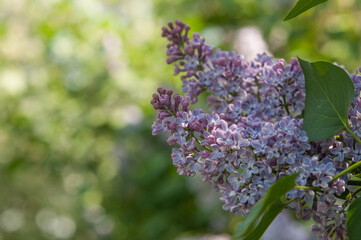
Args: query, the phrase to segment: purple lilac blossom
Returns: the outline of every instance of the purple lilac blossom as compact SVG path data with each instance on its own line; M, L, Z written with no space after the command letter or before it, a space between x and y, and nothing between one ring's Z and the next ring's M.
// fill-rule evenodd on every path
M312 218L316 224L311 228L319 239L347 239L345 209L335 199L347 190L353 192L353 188L347 184L349 176L345 175L341 178L332 181L334 176L346 168L353 162L358 162L361 158L361 145L357 143L349 133L341 131L337 137L313 143L309 142L306 132L302 130L302 113L305 102L305 85L303 73L297 60L293 58L287 63L282 59L275 59L265 54L259 54L254 60L248 61L234 52L223 51L206 44L205 39L196 32L191 39L188 35L190 27L178 20L162 28L162 35L170 42L167 46L168 64L174 64L174 74L179 75L183 84L182 89L187 95L184 97L163 88L158 88L158 94L154 94L151 103L158 112L157 118L152 127L154 135L169 132L168 144L173 145L177 143L180 147L174 147L172 153L173 164L178 168L179 175L192 176L199 174L203 181L213 185L222 195L220 199L224 202L223 209L246 216L250 209L267 191L272 184L280 177L295 173L300 173L295 184L306 187L291 190L286 194L286 198L293 201L288 207L295 211L297 217L306 221ZM350 129L361 138L361 77L357 72L349 75L356 88L356 94L349 112L349 121ZM209 112L200 109L190 110L189 104L195 104L201 92L208 92Z

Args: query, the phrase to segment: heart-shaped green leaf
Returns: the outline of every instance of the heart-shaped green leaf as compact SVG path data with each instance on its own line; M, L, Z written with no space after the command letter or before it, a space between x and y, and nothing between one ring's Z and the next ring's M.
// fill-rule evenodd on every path
M290 20L291 19L297 16L315 6L328 1L329 0L298 0L296 4L292 9L287 15L284 19L284 21Z
M299 58L299 61L305 77L306 95L303 128L306 131L310 141L318 141L329 138L335 135L339 130L343 128L347 129L348 116L348 112L355 95L355 89L351 79L343 69L333 64L326 62L318 62L310 63Z
M263 198L256 203L252 208L245 219L237 225L236 231L233 237L236 238L243 237L250 234L254 231L254 227L261 215L266 211L268 212L263 221L261 219L262 225L256 228L263 229L264 227L263 233L269 225L278 214L277 211L270 210L270 206L276 206L278 210L279 208L278 203L280 202L280 198L282 197L295 186L295 181L298 175L299 174L293 174L295 175L286 176L282 178L278 179L276 183L272 185ZM274 218L271 220L272 216ZM277 204L275 205L274 204L277 202ZM277 215L273 214L277 213Z
M361 198L356 198L351 204L347 212L346 220L348 235L350 240L358 240L360 239L361 225L361 220L360 222L361 216Z

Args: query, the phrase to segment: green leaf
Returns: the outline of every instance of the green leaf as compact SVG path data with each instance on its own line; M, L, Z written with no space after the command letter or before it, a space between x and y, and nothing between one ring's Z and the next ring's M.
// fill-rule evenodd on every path
M284 208L287 204L280 201L277 201L269 206L263 216L257 227L243 239L246 240L251 240L260 239L263 234L269 226L278 215Z
M284 19L283 21L286 21L291 19L297 16L315 6L328 1L329 0L298 0L296 4L292 9L287 15Z
M360 239L361 225L361 220L360 222L361 216L361 198L356 198L351 204L347 212L346 221L349 238L351 240L358 240Z
M264 202L264 198L260 200L252 207L252 208L245 219L241 222L237 224L236 232L234 234L233 238L237 238L245 235L252 231L254 228L254 226L260 216L262 215Z
M359 173L357 174L352 176L359 178L361 178L361 173Z
M256 223L259 218L267 209L271 205L280 200L281 197L289 191L295 186L295 181L298 175L298 174L288 176L278 179L276 183L272 185L263 198L256 203L252 208L245 219L237 225L236 231L233 237L236 238L240 237L245 236L253 231ZM264 227L268 228L268 225Z
M299 61L305 77L306 97L305 103L303 129L306 131L310 141L318 141L332 137L342 128L348 129L347 120L348 112L355 95L355 89L351 79L343 69L333 64L326 62L318 62L310 63L299 58Z

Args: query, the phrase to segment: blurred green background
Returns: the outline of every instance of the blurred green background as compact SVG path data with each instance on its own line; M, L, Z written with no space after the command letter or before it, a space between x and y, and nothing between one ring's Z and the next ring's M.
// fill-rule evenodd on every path
M151 136L151 125L156 116L149 103L152 94L158 86L176 89L180 93L181 83L177 77L172 76L173 69L165 63L165 40L161 38L161 26L172 20L181 19L191 26L193 31L198 31L205 35L211 44L227 50L232 50L237 30L241 27L251 25L258 27L274 56L288 59L297 56L310 60L336 61L352 72L361 64L361 23L360 2L355 0L333 0L288 22L281 21L295 1L283 0L120 0L0 0L0 9L0 240L65 239L88 240L99 239L170 239L208 233L232 233L237 218L222 210L219 195L197 178L188 179L178 176L170 158L171 149L166 142L166 136Z

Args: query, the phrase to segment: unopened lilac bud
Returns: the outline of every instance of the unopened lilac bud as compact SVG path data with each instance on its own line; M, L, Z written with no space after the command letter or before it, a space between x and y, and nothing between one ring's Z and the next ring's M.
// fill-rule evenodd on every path
M173 105L172 105L174 109L178 109L180 104L182 100L182 97L178 94L174 94L173 97Z
M170 130L175 131L177 129L178 125L176 123L172 122L173 123L169 123L168 127Z
M202 124L198 121L194 121L190 123L189 124L188 126L190 130L198 132L203 132L204 128L203 124Z
M173 98L175 102L179 102L182 101L182 97L178 94L177 93L173 95Z
M183 100L181 104L182 104L182 111L188 111L189 103L188 101Z
M174 74L176 76L177 75L182 71L180 67L176 64L175 63L174 70L173 76Z
M161 103L169 107L171 106L171 99L169 95L163 94L160 99L160 103Z
M225 72L224 75L226 78L231 78L233 74L232 71L229 70Z
M290 60L290 64L294 65L298 65L299 64L297 59L295 58L291 58Z
M180 26L176 26L174 30L174 33L177 34L181 34L182 28Z
M177 141L177 140L174 136L170 136L167 140L167 142L170 146L174 145Z
M175 56L173 56L171 57L166 60L167 64L170 64L178 60L179 60L179 58Z
M159 120L160 118L161 120L166 119L164 118L169 117L172 115L167 112L159 112L157 116Z
M155 93L152 95L153 100L152 98L152 100L159 101L159 95Z
M157 87L157 92L161 95L166 93L166 89L165 89L161 87L159 87L158 89Z
M173 90L169 89L168 89L166 93L167 95L171 96L173 94Z
M179 20L175 20L175 24L179 26L184 27L185 26L185 22L184 24L183 22Z
M225 58L221 57L217 59L216 58L215 62L217 65L224 66L226 62Z
M190 45L186 45L184 49L185 54L190 55L194 55L194 50Z
M200 34L196 32L197 33L193 33L193 38L197 39L200 38Z
M154 105L153 103L153 107L155 110L159 110L164 109L163 105L162 105L159 103L155 103Z

